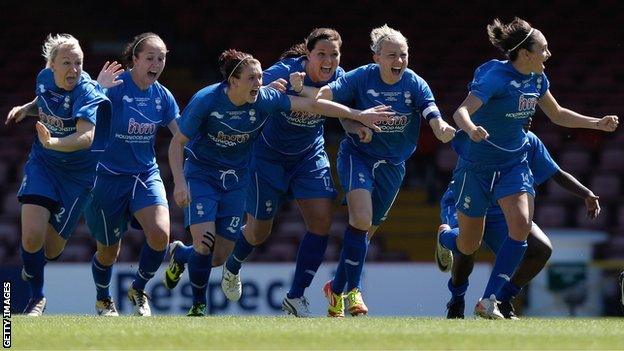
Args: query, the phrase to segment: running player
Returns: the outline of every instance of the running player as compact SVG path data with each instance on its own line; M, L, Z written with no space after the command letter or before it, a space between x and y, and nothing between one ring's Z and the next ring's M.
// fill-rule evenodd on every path
M527 249L523 259L517 269L510 278L495 295L500 302L499 307L501 314L507 319L517 319L511 301L529 281L533 279L542 269L551 255L552 247L548 238L536 224L532 223L531 231L527 239ZM590 190L584 186L570 174L560 169L552 158L544 145L534 133L528 132L527 136L529 141L528 162L533 175L535 184L539 185L551 178L565 189L585 200L589 218L595 218L600 212L598 197ZM447 305L447 318L464 318L464 295L468 287L468 279L474 264L474 255L467 256L460 253L447 250L442 244L436 249L436 260L441 271L448 271L452 269L452 276L448 283L448 288L453 296ZM499 206L495 205L488 208L483 240L489 249L497 254L503 242L508 237L508 231L504 216ZM457 219L455 204L456 200L450 184L441 201L441 214L442 224L439 231L448 240L458 236Z
M185 224L190 230L193 240L193 248L176 245L170 265L165 275L165 283L172 289L177 283L186 262L189 266L189 272L193 293L193 304L188 316L205 316L207 281L214 261L215 266L221 265L231 252L240 233L247 189L250 180L249 167L252 145L269 116L292 110L335 117L348 118L361 122L371 128L379 130L375 123L387 123L388 117L394 115L381 105L363 112L335 103L286 95L270 87L262 87L262 72L259 61L250 55L234 50L226 50L220 57L219 62L224 81L204 88L197 93L183 112L179 122L180 132L176 133L170 145L169 158L175 185L174 195L176 203L185 209ZM187 157L183 170L184 149Z
M37 76L35 92L36 98L30 103L13 108L8 115L6 123L20 121L28 115L36 115L39 119L36 125L37 137L34 141L29 157L24 169L24 177L17 197L21 205L22 243L21 254L23 262L22 277L30 285L31 297L23 313L32 316L41 316L47 304L43 289L44 281L44 266L46 262L56 260L64 249L67 240L75 228L90 197L89 192L93 184L97 159L104 147L109 133L110 103L97 83L82 69L84 56L78 40L69 34L50 34L43 45L43 55L47 65Z
M542 33L521 19L515 18L511 23L503 24L497 19L487 27L490 41L510 59L505 61L492 60L480 66L469 86L469 94L454 114L454 119L462 131L455 137L454 146L460 156L454 173L452 190L456 197L459 232L457 240L446 246L467 255L474 253L480 245L484 230L486 209L493 203L498 203L504 214L510 235L502 243L484 294L475 307L475 314L485 318L504 318L498 310L495 293L507 282L502 277L510 277L522 259L527 246L526 241L532 225L534 191L533 187L534 179L527 162L526 153L528 141L523 127L539 105L548 117L556 124L568 127L614 131L618 124L618 116L606 116L600 119L584 116L560 106L549 91L549 82L544 72L544 64L551 55L546 39Z
M349 135L341 142L338 157L338 172L341 184L346 193L349 215L349 224L345 232L341 256L334 279L326 283L323 290L329 302L328 317L344 317L344 290L346 285L348 309L351 315L365 315L369 311L362 298L360 282L369 240L386 217L399 190L405 173L405 162L416 149L422 117L428 123L439 140L447 142L453 138L455 130L442 119L429 86L422 78L408 68L408 52L407 39L398 31L385 25L372 30L371 37L374 63L357 68L317 91L307 86L303 94L317 94L318 97L344 103L355 101L356 108L366 108L380 104L390 105L398 117L381 125L382 133L376 133L368 143Z
M324 148L323 127L325 118L320 115L291 111L277 114L268 120L253 148L251 163L251 182L247 197L246 225L223 269L222 286L225 295L234 302L240 298L242 290L239 273L242 264L256 247L266 241L271 231L274 217L282 203L289 199L296 199L306 226L306 232L299 247L294 278L290 289L283 301L282 307L285 311L298 317L310 317L309 305L304 295L324 257L332 215L332 200L336 197L328 158ZM291 95L297 94L286 85L291 73L296 72L305 73L305 85L320 87L344 75L344 71L339 65L342 40L338 32L329 28L319 28L312 31L304 42L294 46L284 53L280 61L263 72L263 84L273 83Z
M126 231L128 222L145 233L146 241L142 248L135 278L128 290L128 296L133 306L135 316L150 316L151 312L145 287L162 263L169 240L170 222L166 193L155 158L154 143L158 128L167 126L174 135L178 130L176 119L179 115L179 108L171 92L157 81L165 68L167 49L165 44L156 33L141 33L128 43L122 55L129 70L120 75L116 85L107 89L106 93L113 105L111 142L98 165L96 183L92 192L93 200L84 213L90 229L97 242L97 249L92 261L92 271L96 289L96 311L98 315L114 316L118 314L109 289L113 267L120 250L121 238ZM107 64L102 70L106 71L111 65Z

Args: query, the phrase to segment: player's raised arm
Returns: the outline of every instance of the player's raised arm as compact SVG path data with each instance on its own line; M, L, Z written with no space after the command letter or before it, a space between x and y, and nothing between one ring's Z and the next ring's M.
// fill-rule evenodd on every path
M578 113L574 111L560 106L550 91L547 91L543 97L539 101L539 106L553 123L562 126L570 128L582 128L599 130L603 131L612 132L616 130L619 124L618 116L614 115L608 115L601 118L590 117Z
M18 123L28 116L38 116L37 103L37 96L33 100L23 105L16 106L11 109L8 114L5 123L6 126L12 122Z

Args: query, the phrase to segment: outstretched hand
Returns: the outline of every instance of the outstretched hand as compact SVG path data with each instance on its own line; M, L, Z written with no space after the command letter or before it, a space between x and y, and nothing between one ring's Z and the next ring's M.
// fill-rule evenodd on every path
M376 132L381 132L381 128L380 128L375 124L382 122L387 121L393 118L396 112L391 111L391 106L379 105L360 112L358 116L357 120L365 126L370 128Z
M124 71L121 64L116 61L111 62L107 61L98 75L97 81L100 86L104 88L110 88L118 85L123 83L123 80L119 80L117 79Z

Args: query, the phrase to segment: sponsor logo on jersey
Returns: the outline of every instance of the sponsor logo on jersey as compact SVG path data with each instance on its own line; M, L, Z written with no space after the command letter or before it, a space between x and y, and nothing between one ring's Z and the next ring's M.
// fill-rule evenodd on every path
M523 119L527 118L531 116L535 113L536 107L538 103L538 93L529 93L525 94L521 94L518 98L517 108L517 112L512 112L504 114L508 118L519 119Z
M128 124L128 131L127 129L128 134L132 134L147 135L155 134L157 127L155 123L140 123L135 121L134 118L130 118Z

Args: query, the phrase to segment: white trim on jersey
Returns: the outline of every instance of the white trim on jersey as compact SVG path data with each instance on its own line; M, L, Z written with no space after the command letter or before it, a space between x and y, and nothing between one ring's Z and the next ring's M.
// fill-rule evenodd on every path
M158 121L154 121L150 119L142 113L142 112L135 108L131 106L128 106L129 108L133 110L139 114L144 118L150 122L156 124L162 123L163 120Z

